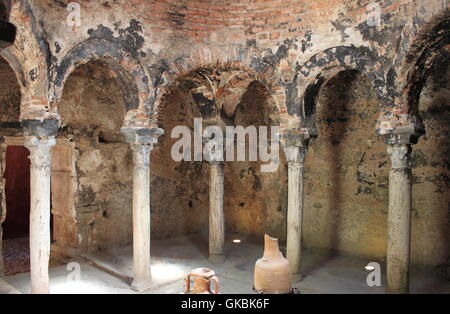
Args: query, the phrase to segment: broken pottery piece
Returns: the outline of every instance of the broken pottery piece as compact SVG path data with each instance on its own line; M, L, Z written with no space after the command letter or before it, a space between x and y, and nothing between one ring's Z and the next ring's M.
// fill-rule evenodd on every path
M287 259L285 259L279 249L278 239L272 238L266 234L265 239L264 256L256 262L254 274L254 288L257 293L272 294L287 294L292 293L292 285L290 268Z
M185 294L219 294L219 279L215 276L215 272L207 268L197 268L192 271L185 277L186 283L186 287ZM214 291L210 288L213 281L216 286ZM192 279L194 282L194 287L191 291L190 285Z

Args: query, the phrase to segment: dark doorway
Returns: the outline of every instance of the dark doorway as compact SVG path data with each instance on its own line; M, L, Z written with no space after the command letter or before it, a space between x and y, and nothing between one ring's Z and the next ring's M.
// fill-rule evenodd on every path
M30 196L30 167L29 152L27 148L19 146L8 146L6 154L6 167L4 175L6 182L5 190L6 194L6 219L3 225L3 239L9 239L27 236L29 233Z
M29 153L28 149L22 146L8 146L6 153L6 166L4 174L5 181L6 207L6 218L3 224L3 247L4 273L8 276L29 271L29 227L30 205L30 166Z

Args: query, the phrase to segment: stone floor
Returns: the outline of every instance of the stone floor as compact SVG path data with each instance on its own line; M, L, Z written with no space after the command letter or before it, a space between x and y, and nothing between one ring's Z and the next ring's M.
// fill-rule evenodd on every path
M227 238L226 249L227 260L223 264L211 265L207 259L207 237L200 235L163 240L152 240L152 271L154 282L154 288L144 293L181 293L184 289L184 276L191 270L198 267L207 267L212 268L220 279L220 292L226 294L241 294L252 293L253 269L255 261L263 255L262 239L230 234ZM132 273L132 246L127 246L105 252L87 254L75 260L66 260L67 263L75 261L79 263L81 267L79 281L72 281L74 272L63 266L52 267L50 272L52 293L134 293L129 289ZM369 288L366 283L366 277L368 273L364 268L371 260L341 255L333 255L328 252L317 250L307 250L305 256L304 277L302 281L294 284L304 294L336 293L349 294L369 293L376 294L384 293L385 287ZM411 293L450 293L450 281L446 281L445 274L437 271L421 269L413 269L411 276ZM2 290L6 293L12 289L24 293L29 293L29 273L6 277L9 287ZM232 239L240 239L242 243L233 243ZM383 276L382 282L383 286L386 280ZM0 281L0 293L2 285Z
M4 266L4 271L6 276L10 276L16 274L30 271L29 261L30 257L29 248L29 238L27 237L20 238L8 239L3 240L3 249L2 247Z
M4 268L4 272L6 276L11 276L22 273L28 273L30 270L30 259L29 240L29 236L17 238L4 239L2 245L3 245L2 249ZM56 259L51 259L50 263L50 267L53 267L62 265L60 261Z

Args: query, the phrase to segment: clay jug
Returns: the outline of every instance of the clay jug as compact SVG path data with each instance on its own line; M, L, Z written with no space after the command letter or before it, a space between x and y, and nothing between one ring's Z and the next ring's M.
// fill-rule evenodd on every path
M278 239L272 238L266 234L265 239L264 256L256 262L254 276L254 288L258 293L271 294L287 294L292 292L292 285L290 268L287 259L285 259L279 249Z
M186 283L186 287L185 294L219 294L219 279L215 276L215 272L207 268L197 268L192 271L185 277ZM192 279L194 283L194 287L191 291L190 285ZM212 290L211 287L212 282L216 283L215 284L215 290Z

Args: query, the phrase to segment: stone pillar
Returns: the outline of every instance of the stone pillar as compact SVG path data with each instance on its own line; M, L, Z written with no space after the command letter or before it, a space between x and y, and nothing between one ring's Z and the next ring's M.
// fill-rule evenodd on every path
M294 146L290 147L286 147L285 151L288 163L288 202L287 225L287 258L289 262L292 274L301 277L302 257L302 243L303 221L304 191L304 162L307 151L307 147L299 147Z
M391 158L392 164L389 177L389 202L388 225L387 262L387 287L388 293L409 293L409 275L410 253L411 229L411 206L412 202L411 193L412 193L410 160L411 146L407 144L394 144L388 146L388 151Z
M30 262L31 284L31 292L37 294L44 294L49 292L49 275L48 271L50 254L50 247L51 237L50 222L51 172L51 150L56 142L55 137L57 134L60 123L56 116L55 119L37 119L33 118L20 120L24 129L25 141L25 146L29 149L30 153L31 168L30 173L30 194L31 198L30 207Z
M225 239L225 226L223 202L224 202L224 172L223 153L224 145L223 140L209 137L211 136L202 137L205 145L205 159L209 162L210 166L209 195L209 261L212 263L222 263L225 259L224 251Z
M210 175L209 198L209 259L211 263L219 263L225 260L224 252L225 232L224 212L223 208L224 192L224 166L223 162L213 161L210 164Z
M55 137L49 137L41 138L36 136L27 136L25 146L30 150L31 170L30 192L31 196L30 215L30 261L31 283L31 292L35 294L45 294L49 293L49 264L51 235L50 224L51 162L51 149L55 144Z
M133 280L131 288L137 291L144 291L150 288L152 284L150 258L150 239L151 235L150 226L151 219L150 214L150 154L157 139L164 132L160 129L156 128L134 128L130 127L121 129L130 145L133 152L133 250Z
M131 144L133 155L133 164L134 168L133 173L133 263L134 267L133 271L134 275L132 286L133 290L142 291L147 290L151 285L150 250L150 160L150 154L152 147L149 145L135 144Z

